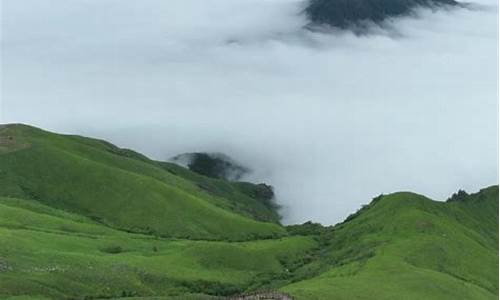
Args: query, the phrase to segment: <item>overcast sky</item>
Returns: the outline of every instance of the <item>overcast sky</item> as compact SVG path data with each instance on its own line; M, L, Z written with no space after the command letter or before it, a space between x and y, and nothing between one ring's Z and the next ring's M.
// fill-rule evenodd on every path
M301 13L305 3L292 0L2 0L2 80L0 122L22 122L61 132L82 134L105 138L121 146L136 149L154 158L164 160L180 152L203 151L223 152L255 169L249 180L264 181L274 185L287 223L311 220L329 224L336 223L378 194L404 190L415 191L441 201L460 188L472 191L497 183L497 1L482 0L469 9L442 11L421 10L416 17L391 20L383 31L374 27L371 35L356 36L349 32L309 32L303 29L307 21Z

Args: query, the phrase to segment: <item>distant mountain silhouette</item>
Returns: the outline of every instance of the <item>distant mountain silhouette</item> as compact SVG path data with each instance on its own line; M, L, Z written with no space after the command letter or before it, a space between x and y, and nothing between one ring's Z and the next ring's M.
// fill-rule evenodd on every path
M183 153L172 158L173 161L186 166L192 171L202 175L214 178L236 181L241 179L241 177L250 171L247 167L242 166L226 155L221 153Z
M316 25L328 25L344 29L349 28L363 28L370 23L379 23L391 17L410 15L415 8L422 7L436 8L456 6L460 3L453 0L311 0L305 11L312 23Z

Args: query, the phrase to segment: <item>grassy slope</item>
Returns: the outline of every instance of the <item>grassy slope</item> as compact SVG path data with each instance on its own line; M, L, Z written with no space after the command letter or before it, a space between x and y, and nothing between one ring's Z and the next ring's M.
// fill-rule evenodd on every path
M273 213L266 215L266 207L257 205L258 200L247 196L249 187L205 178L171 164L155 162L135 152L118 148L105 142L81 137L56 135L26 126L0 127L0 298L23 299L57 299L128 296L133 295L178 297L160 299L207 299L207 294L228 294L260 288L279 288L301 299L495 299L498 292L498 187L492 187L470 196L464 201L446 203L436 202L412 193L396 193L379 198L343 223L332 228L321 228L313 225L301 226L288 230L298 236L277 238L286 234L284 229L277 224L258 222L248 217L263 214L263 219L273 219ZM192 239L219 239L219 241L196 241ZM167 239L162 237L187 237L191 239Z
M300 299L475 299L498 299L498 186L483 190L479 193L471 196L464 202L450 203L436 202L419 195L410 193L397 193L385 196L365 208L354 218L324 235L324 239L328 240L327 254L319 260L324 265L330 265L329 269L320 275L310 279L286 286L282 289Z
M275 224L257 221L242 213L242 209L231 210L231 203L227 198L209 193L184 177L178 176L144 157L129 151L124 151L104 142L81 137L57 135L24 125L11 125L0 129L0 137L3 141L0 151L0 187L0 195L40 201L50 206L90 216L103 223L125 230L159 235L200 239L217 239L240 240L256 238L268 238L283 235L285 230ZM235 193L244 198L240 193L232 190L225 194Z
M193 183L205 192L211 195L227 200L226 202L220 203L222 207L262 221L273 222L277 222L281 219L275 206L274 208L268 201L260 199L255 195L259 188L259 185L243 182L230 182L225 180L212 178L200 175L187 169L175 164L166 162L155 162L162 168Z
M150 236L128 233L109 228L84 217L54 209L34 201L0 197L0 297L10 295L42 296L57 299L92 297L118 297L124 294L147 296L193 293L233 293L241 291L252 285L262 277L278 276L286 271L282 261L293 261L299 259L316 246L316 241L307 237L292 237L279 239L243 242L225 242L158 239Z

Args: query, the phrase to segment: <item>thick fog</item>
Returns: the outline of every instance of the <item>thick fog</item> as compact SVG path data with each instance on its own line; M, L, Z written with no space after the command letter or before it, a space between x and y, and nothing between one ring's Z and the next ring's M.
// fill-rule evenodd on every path
M459 188L472 192L497 182L497 2L488 0L474 3L471 8L441 11L421 10L415 16L388 21L382 28L373 27L370 34L358 36L346 31L325 30L313 33L302 28L308 23L301 13L305 2L288 0L2 0L2 62L1 123L22 122L61 132L96 136L162 160L183 152L205 151L225 153L255 170L247 180L271 183L275 186L278 202L283 206L284 222L291 223L313 220L327 224L336 223L379 194L403 190L418 192L442 201Z

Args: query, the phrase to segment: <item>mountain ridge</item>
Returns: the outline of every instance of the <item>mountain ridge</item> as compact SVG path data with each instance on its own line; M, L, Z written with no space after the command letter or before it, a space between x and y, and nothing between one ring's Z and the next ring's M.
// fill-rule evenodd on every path
M165 229L166 224L161 216L166 213L193 212L182 216L172 215L170 226L181 226L175 232L184 231L187 236L195 234L197 238L209 238L223 235L232 239L246 239L245 235L272 236L284 232L273 224L254 220L251 214L241 215L246 209L227 209L232 204L225 198L209 193L192 182L165 170L165 165L159 165L153 161L144 162L145 156L136 159L137 154L126 150L126 156L116 151L117 147L107 148L111 144L103 144L102 141L73 136L56 135L20 125L12 125L1 133L5 139L12 138L25 147L17 150L15 143L10 143L10 151L4 154L3 169L9 169L10 176L3 180L9 180L8 189L17 191L17 195L34 198L61 208L73 209L125 229L140 232L151 230L159 234L172 235L174 231ZM132 215L141 210L140 204L131 199L142 199L145 205L152 208L148 213L151 222L145 222L136 219L142 217ZM128 197L127 205L136 205L137 211L128 210L131 215L114 215L116 211ZM254 200L239 191L238 196L241 201L235 204L242 206L246 203L254 204ZM230 236L226 233L232 230L238 221L249 229L239 228L243 233L237 232ZM232 227L214 227L219 221L224 219L231 220ZM199 229L184 226L188 222L178 218L191 218L191 223ZM196 217L213 218L209 223L198 224L205 221ZM238 192L235 187L223 184L225 189L232 188L234 193ZM89 188L89 185L101 187L99 189ZM3 190L2 196L17 196L6 194ZM77 192L81 188L89 190ZM21 167L15 164L21 161ZM172 206L178 209L167 209Z
M278 291L298 300L321 299L335 300L354 299L440 299L498 299L498 184L471 194L458 192L453 201L442 202L411 192L398 192L378 196L334 227L311 223L283 226L275 219L276 211L248 195L258 191L258 185L239 183L206 177L174 164L154 161L132 150L119 148L105 141L70 135L59 135L23 125L0 126L0 299L222 299L265 291ZM151 197L151 190L159 195ZM189 215L179 218L180 213Z

